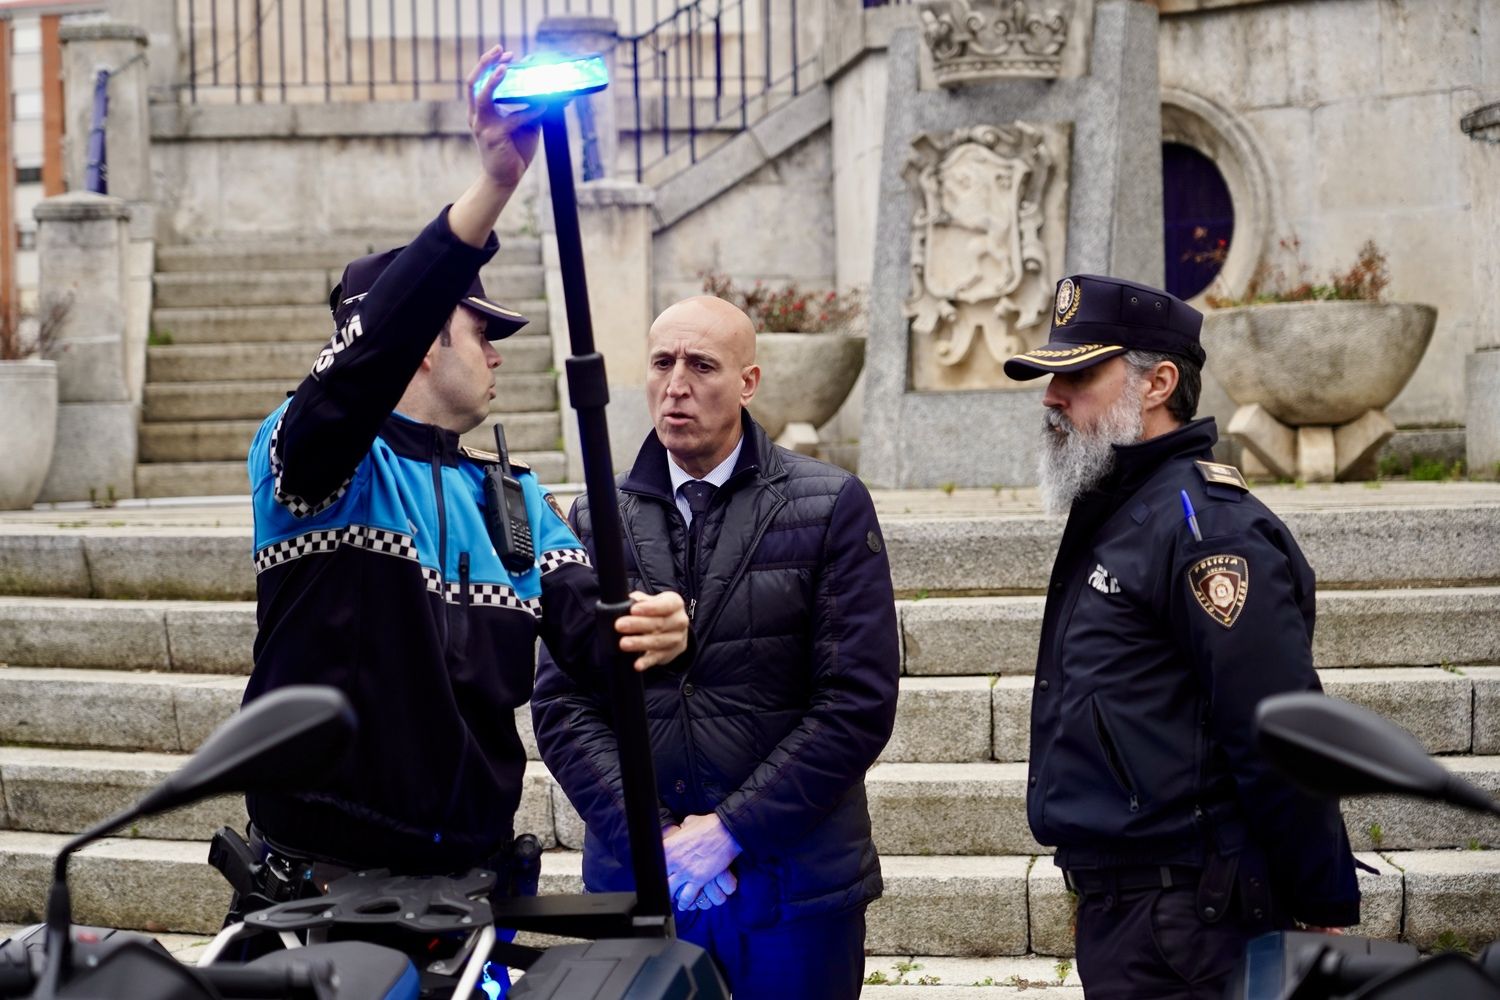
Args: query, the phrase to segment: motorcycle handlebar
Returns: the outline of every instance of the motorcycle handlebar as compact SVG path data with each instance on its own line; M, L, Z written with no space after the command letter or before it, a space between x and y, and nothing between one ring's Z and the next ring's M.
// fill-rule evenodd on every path
M314 1000L318 995L318 985L327 977L327 962L312 961L265 968L229 965L189 968L196 976L210 984L224 1000ZM22 998L30 996L36 987L36 977L30 968L14 965L0 967L0 998Z
M194 970L214 987L225 1000L300 1000L317 997L317 985L326 975L326 963L318 961L296 963L268 968L256 968L252 966L218 965L199 967Z

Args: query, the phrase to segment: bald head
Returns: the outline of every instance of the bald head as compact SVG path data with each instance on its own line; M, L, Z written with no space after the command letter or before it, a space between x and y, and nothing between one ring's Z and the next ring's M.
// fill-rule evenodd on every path
M710 296L696 296L673 304L653 322L648 339L647 397L656 434L678 466L699 478L712 470L733 452L741 436L741 408L749 403L759 385L760 369L755 364L755 331L749 317L732 303Z
M659 336L668 337L683 333L695 334L706 342L712 342L742 365L753 364L755 359L755 332L752 322L745 312L726 300L712 296L700 295L681 300L670 306L657 317L650 330L651 345L653 349Z

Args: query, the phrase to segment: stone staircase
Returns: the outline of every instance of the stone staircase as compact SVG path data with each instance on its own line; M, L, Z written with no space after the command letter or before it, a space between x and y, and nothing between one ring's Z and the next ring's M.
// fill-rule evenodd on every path
M411 233L327 238L309 242L225 241L158 248L154 283L153 342L148 351L137 479L138 497L241 495L249 493L243 461L257 426L300 382L333 330L326 299L347 261L362 254L410 240ZM481 272L488 294L530 316L531 324L501 346L502 362L491 420L504 419L511 453L531 463L545 480L562 479L564 470L556 383L543 282L540 241L534 237L506 237L498 256ZM466 437L468 443L492 450L489 422Z
M897 992L927 980L947 996L994 996L1051 984L1054 996L1079 996L1072 970L1071 901L1058 871L1027 831L1024 800L1030 680L1045 585L1060 522L1040 517L1026 491L877 492L899 596L904 666L896 731L867 784L888 889L869 912L868 973ZM0 517L0 641L0 818L0 921L25 922L41 912L53 853L71 833L132 801L172 769L239 704L254 630L248 513L241 504L179 509L166 506L60 513L37 511ZM1500 788L1500 485L1388 484L1380 489L1267 487L1258 491L1297 534L1321 581L1315 660L1328 693L1371 707L1409 729L1447 765L1488 790ZM1357 798L1344 804L1355 849L1381 873L1361 876L1366 902L1362 932L1430 947L1462 941L1475 948L1500 936L1500 850L1500 824L1446 808L1399 798ZM242 825L242 803L223 798L149 821L85 851L73 864L74 910L86 922L203 934L217 927L229 893L205 862L207 836L220 824ZM576 891L582 825L540 762L532 762L518 824L546 840L543 892ZM530 746L529 715L517 715Z

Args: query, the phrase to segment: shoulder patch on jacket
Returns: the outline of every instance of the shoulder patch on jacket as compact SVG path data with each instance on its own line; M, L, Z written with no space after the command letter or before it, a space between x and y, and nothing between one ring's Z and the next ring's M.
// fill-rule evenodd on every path
M567 518L558 501L552 492L544 490L542 493L543 500L552 511L562 520L566 522Z
M1244 607L1248 594L1248 562L1238 555L1220 554L1197 561L1188 571L1189 585L1198 604L1212 619L1226 628L1232 628Z
M475 448L462 444L459 448L460 453L471 460L483 464L499 464L499 458L497 453ZM510 465L513 470L521 472L531 471L529 464L511 457Z
M1249 487L1239 470L1235 467L1230 465L1199 460L1195 462L1195 467L1206 483L1234 487L1243 492L1249 492Z

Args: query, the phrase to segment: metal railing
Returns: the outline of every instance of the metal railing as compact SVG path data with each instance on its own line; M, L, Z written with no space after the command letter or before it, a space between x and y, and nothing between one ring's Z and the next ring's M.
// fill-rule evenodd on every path
M623 132L633 131L635 177L639 180L692 165L723 141L819 81L816 36L802 20L821 22L821 6L817 0L177 0L188 65L184 96L192 103L288 103L399 100L446 100L462 96L463 79L482 52L497 43L524 55L534 44L537 27L544 18L567 14L612 17L622 33L615 51L614 92L631 100L621 106Z
M184 34L188 58L187 97L193 103L314 102L443 99L462 95L463 80L481 54L496 43L521 54L529 49L541 20L561 13L617 17L616 0L380 0L179 0L179 24Z
M817 54L807 52L799 37L798 0L692 0L636 35L621 38L616 49L616 64L621 74L628 74L633 106L634 167L637 181L643 181L648 170L686 148L688 167L700 159L700 142L707 133L734 133L748 128L753 118L759 119L816 82ZM660 156L647 159L647 132L660 131ZM648 109L659 110L658 121L647 124Z

